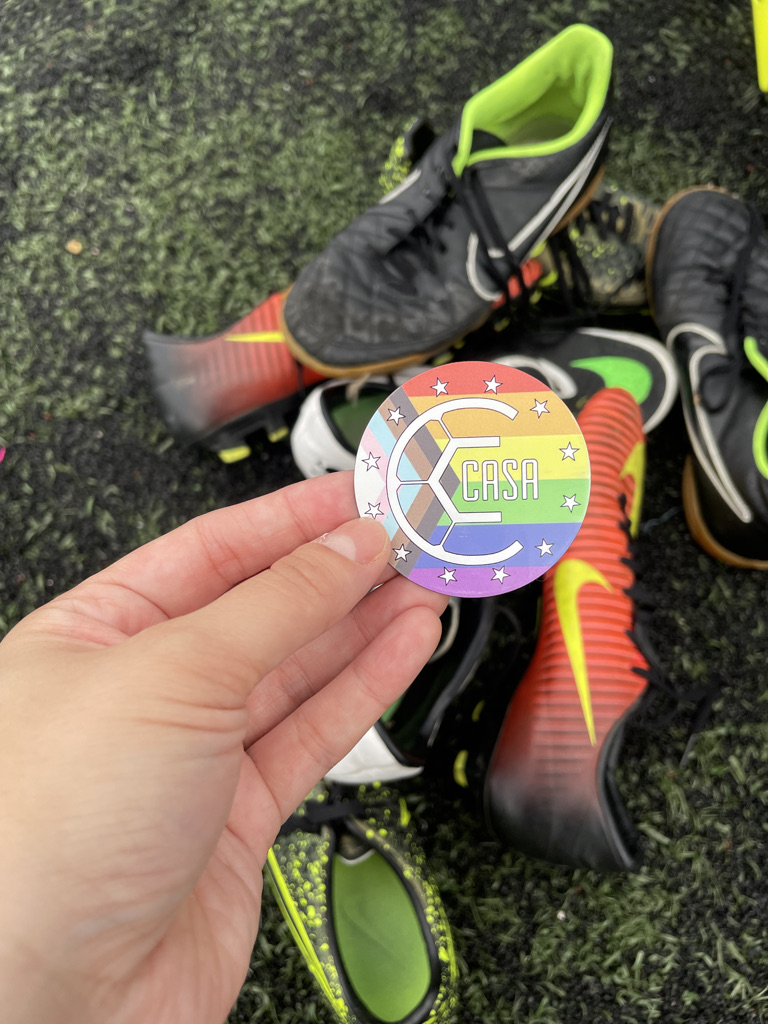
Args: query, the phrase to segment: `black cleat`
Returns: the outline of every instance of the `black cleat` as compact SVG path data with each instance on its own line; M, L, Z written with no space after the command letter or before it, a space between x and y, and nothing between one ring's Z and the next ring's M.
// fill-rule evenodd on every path
M288 346L300 362L330 377L400 368L442 350L487 319L501 297L526 290L521 266L541 243L588 202L601 174L611 120L609 113L612 45L601 32L577 23L559 34L503 77L470 99L453 127L434 142L400 185L345 229L299 275L285 302L283 318Z
M671 198L661 213L649 246L648 286L653 312L660 332L677 363L684 414L693 453L686 465L683 482L683 500L688 524L696 541L712 556L736 566L768 569L768 236L758 213L737 198L719 189L703 188L685 191Z

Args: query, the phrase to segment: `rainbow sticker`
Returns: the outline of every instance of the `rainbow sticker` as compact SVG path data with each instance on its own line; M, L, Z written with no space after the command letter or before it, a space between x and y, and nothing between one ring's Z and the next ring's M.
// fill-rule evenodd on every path
M586 444L573 415L557 395L533 376L505 365L470 361L446 365L421 373L393 392L380 406L365 431L357 454L354 484L359 513L384 523L392 542L390 565L425 588L464 597L480 597L512 591L539 577L563 555L576 536L586 513L590 487L590 467Z

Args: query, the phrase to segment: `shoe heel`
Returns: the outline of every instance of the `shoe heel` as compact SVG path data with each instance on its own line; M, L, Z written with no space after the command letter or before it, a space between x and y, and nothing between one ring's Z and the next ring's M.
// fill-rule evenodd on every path
M688 455L684 466L682 484L682 493L683 505L686 522L694 540L707 554L724 563L742 568L768 569L768 560L750 559L730 551L717 541L708 528L703 517L696 484L692 457Z

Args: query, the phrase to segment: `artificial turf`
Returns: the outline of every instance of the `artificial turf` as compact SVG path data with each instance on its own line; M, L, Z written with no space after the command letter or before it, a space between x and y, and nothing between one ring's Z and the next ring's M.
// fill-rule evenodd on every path
M567 24L581 19L606 32L615 45L616 118L608 164L613 179L659 201L685 186L713 181L768 212L767 105L757 86L748 0L633 0L389 0L255 0L97 2L6 0L0 11L0 432L3 529L0 545L0 629L130 549L203 511L274 489L298 478L287 444L254 437L252 458L232 466L171 441L154 405L141 345L141 329L198 336L223 328L291 279L334 233L378 197L377 175L392 140L412 116L423 112L444 129L466 100ZM620 770L622 792L645 840L645 865L636 876L605 876L543 865L501 847L484 832L475 811L434 777L409 792L454 932L461 968L460 1022L752 1021L768 1017L768 818L767 576L720 565L699 550L688 535L680 509L680 477L686 442L678 409L651 439L640 565L658 603L651 624L660 659L676 683L722 679L724 689L684 769L679 766L684 726L630 736ZM229 1021L322 1022L332 1021L268 895L252 966ZM473 685L492 689L510 685L504 635L497 635Z

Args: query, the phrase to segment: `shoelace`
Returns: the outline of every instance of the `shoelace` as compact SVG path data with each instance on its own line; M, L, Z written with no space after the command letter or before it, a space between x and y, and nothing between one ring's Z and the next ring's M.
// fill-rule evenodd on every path
M417 294L413 279L414 268L426 264L432 274L437 270L436 252L443 253L448 250L443 238L443 228L451 229L455 225L451 215L456 203L460 203L478 240L478 261L503 297L505 306L525 309L530 292L521 267L510 251L481 188L476 185L476 171L470 166L460 178L454 171L449 158L447 167L439 166L437 172L444 187L443 198L426 220L417 224L406 238L398 239L398 243L388 254L382 265L399 288L408 295ZM516 283L517 298L512 298L512 281ZM505 267L506 274L499 269L497 260ZM412 217L415 211L408 209Z
M323 825L342 820L350 816L366 816L366 809L360 801L354 798L349 798L341 787L334 786L329 791L328 799L306 801L304 814L295 813L286 820L279 830L279 835L285 835L297 830L319 833Z
M618 498L622 517L618 523L627 536L629 555L620 560L632 570L633 582L624 592L632 599L634 607L634 624L626 633L649 667L634 666L632 671L646 680L648 687L635 720L636 725L654 732L665 731L675 720L682 710L688 720L686 743L679 765L684 767L692 750L696 735L703 729L711 713L712 707L722 688L723 680L718 676L701 685L684 688L674 685L662 668L646 632L655 607L655 598L640 578L638 564L638 540L632 535L630 521L626 511L627 497L623 492Z
M612 300L628 282L622 280L601 304L595 303L589 274L583 263L570 233L574 226L582 235L591 224L604 242L613 236L625 243L629 238L634 220L634 205L628 201L625 206L620 206L611 195L606 195L593 199L568 227L551 236L548 241L556 272L558 296L566 311L564 316L547 316L541 320L541 327L561 328L591 325L610 308ZM571 274L571 285L568 284L565 269L566 261Z

